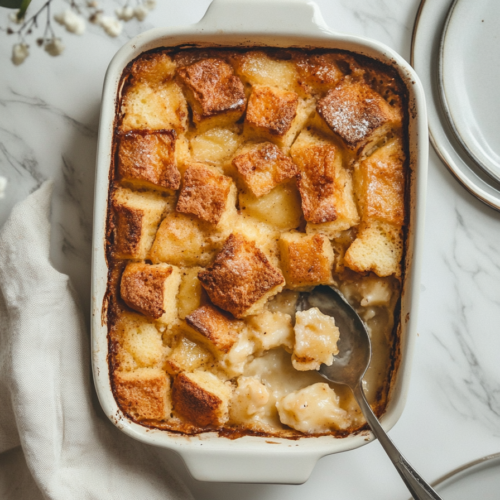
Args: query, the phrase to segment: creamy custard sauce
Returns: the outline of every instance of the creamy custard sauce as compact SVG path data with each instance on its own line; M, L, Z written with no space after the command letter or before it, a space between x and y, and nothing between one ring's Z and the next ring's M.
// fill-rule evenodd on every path
M237 422L246 424L255 429L278 431L283 428L278 415L276 404L289 394L319 383L328 383L339 397L338 407L347 412L350 425L355 427L366 423L351 392L347 387L329 382L314 371L300 372L294 369L289 352L280 347L271 350L247 363L243 371L243 379L260 381L268 394L265 401L261 400L259 412L247 418L241 417ZM370 365L363 380L363 385L367 399L372 404L376 403L389 374L392 343L392 331L394 323L394 309L399 296L399 282L392 278L362 277L358 279L340 282L339 288L350 303L366 323L372 344L373 353ZM269 310L287 315L294 316L298 293L285 291L268 304Z

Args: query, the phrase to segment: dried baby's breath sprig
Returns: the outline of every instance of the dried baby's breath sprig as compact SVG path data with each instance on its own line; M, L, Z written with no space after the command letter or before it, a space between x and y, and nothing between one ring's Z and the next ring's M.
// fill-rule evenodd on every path
M56 34L51 21L52 19L69 33L82 36L86 30L86 22L100 26L109 37L118 37L123 29L123 22L128 22L134 19L140 22L144 20L150 11L156 7L156 0L137 0L136 6L132 7L129 0L120 8L115 10L114 15L106 15L106 10L95 0L80 1L76 0L47 0L36 13L28 17L26 11L31 0L0 0L0 6L11 7L15 4L20 9L7 15L8 25L5 29L0 26L0 31L4 31L8 35L17 35L19 41L13 45L11 61L16 65L22 64L30 54L29 45L26 39L39 29L40 20L45 19L45 26L43 36L36 38L36 45L43 48L50 56L57 56L63 53L65 47L61 37ZM50 8L58 2L62 4L61 9L52 17Z

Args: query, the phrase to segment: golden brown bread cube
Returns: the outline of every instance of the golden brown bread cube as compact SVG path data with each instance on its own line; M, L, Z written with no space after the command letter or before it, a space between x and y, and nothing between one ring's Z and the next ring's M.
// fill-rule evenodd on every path
M158 368L162 367L165 357L168 354L169 348L163 344L162 335L151 320L140 314L123 311L120 316L113 331L112 336L114 343L114 350L118 364L118 369L122 371L128 371L143 367Z
M140 130L156 130L173 129L180 133L187 129L188 112L186 100L178 84L172 81L152 86L142 81L137 81L125 89L121 110L123 116L121 126L121 131Z
M306 221L314 223L322 223L336 220L337 216L335 205L335 183L336 171L342 168L342 158L338 147L332 143L304 129L293 145L290 151L293 160L300 170L297 183L302 201L302 208Z
M205 266L212 260L215 252L210 236L210 232L205 223L197 218L192 216L175 212L167 215L163 220L157 232L150 252L149 257L153 263L159 263L163 262L172 264L178 266L194 266L198 265Z
M227 353L237 341L239 332L242 326L240 322L231 318L225 313L211 304L207 304L194 311L185 318L186 322L191 328L196 341L200 342L212 351L217 357Z
M165 264L150 265L143 263L129 263L123 272L120 287L121 296L125 303L133 309L162 323L171 324L177 317L176 297L178 292L181 279L181 275L178 268Z
M398 278L401 274L401 261L403 250L403 237L401 227L381 221L372 221L361 224L356 238L347 251L344 257L344 262L347 267L357 272L367 272L371 271L381 277L389 276L393 274Z
M257 135L270 138L270 140L284 138L287 132L291 129L292 123L296 117L299 98L296 93L282 90L275 87L256 85L253 89L249 99L247 111L245 119L245 126Z
M233 68L222 59L208 58L178 69L177 74L186 91L186 95L193 112L193 120L197 125L204 120L217 117L217 126L238 120L244 112L246 99L243 84L238 76L234 74Z
M348 149L359 154L368 150L393 128L401 125L401 118L398 112L394 109L377 93L364 83L344 81L336 88L329 91L326 96L317 102L317 111L332 131L340 137Z
M200 163L194 163L188 165L184 173L182 185L177 204L176 210L181 213L192 214L205 221L214 224L218 224L221 220L224 214L234 208L236 203L236 188L231 179Z
M400 226L404 225L404 192L405 186L404 165L405 157L402 146L401 138L393 138L369 157L357 164L354 170L354 184L361 215L363 221L381 220Z
M254 144L245 144L237 153L232 163L243 180L245 184L257 198L267 193L276 186L286 180L295 177L298 173L298 169L288 156L284 155L280 149L275 145L268 142Z
M224 244L222 250L218 253L214 262L209 268L199 273L199 279L214 304L231 313L238 318L259 312L270 297L278 293L283 287L285 281L281 272L270 263L264 253L256 247L254 242L247 240L239 234L231 234Z
M334 190L335 208L337 216L334 221L316 224L308 222L306 226L306 233L311 234L318 233L325 234L328 238L333 239L337 238L345 231L354 226L358 225L359 221L359 217L354 197L352 175L348 169L342 167L336 170L335 179L335 186Z
M176 375L182 371L192 372L196 369L214 362L213 356L202 346L184 336L181 336L174 345L169 355L166 359L165 364L167 372L172 375Z
M332 247L328 239L323 235L318 234L312 235L305 235L301 233L290 232L282 234L280 240L280 247L282 270L286 280L286 284L287 288L298 288L314 286L322 284L326 285L333 284L332 273L332 269L334 261L334 255Z
M113 379L115 396L120 407L131 416L138 420L164 420L169 418L171 410L170 389L170 381L168 376L163 370L156 368L141 368L128 372L115 371Z
M181 372L175 378L172 389L172 400L174 410L182 416L200 427L221 427L228 419L228 404L232 394L232 389L213 374L209 372L196 371L192 373Z
M203 269L199 267L183 268L181 275L181 281L177 298L178 315L180 319L184 319L189 314L202 305L202 301L204 300L204 292L202 288L201 283L198 278L198 273Z
M175 161L175 151L176 135L174 130L161 130L153 132L137 131L132 131L125 134L120 138L118 154L118 174L121 181L136 188L151 188L169 191L173 191L179 189L181 177Z
M125 188L119 188L113 193L112 204L115 215L115 257L122 259L133 259L142 260L146 258L155 237L156 231L163 215L167 209L168 205L167 201L161 196L151 192L145 192L137 193Z
M244 239L254 242L257 248L264 253L273 266L279 267L279 251L278 244L280 232L276 228L261 222L255 218L243 215L236 218L233 233L241 235ZM260 199L254 198L258 201L270 195L266 195ZM270 194L274 193L274 189ZM280 186L275 189L279 189Z
M134 81L139 81L153 86L164 83L172 79L175 74L176 65L170 56L164 53L153 53L151 54L144 54L132 64L131 73Z
M290 150L293 159L301 171L301 178L298 184L301 191L303 208L308 211L309 220L306 227L307 233L323 233L331 239L335 238L343 231L359 223L359 218L353 193L352 178L350 171L343 166L342 158L337 146L325 137L316 132L304 129L300 134ZM323 222L312 222L333 218L333 212L336 218Z
M337 63L337 56L334 54L319 54L311 55L299 54L294 57L294 62L298 72L299 83L305 87L308 91L313 93L324 92L334 87L344 76Z

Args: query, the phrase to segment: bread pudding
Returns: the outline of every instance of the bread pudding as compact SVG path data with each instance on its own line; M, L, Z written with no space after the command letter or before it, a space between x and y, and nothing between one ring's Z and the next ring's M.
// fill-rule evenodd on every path
M407 227L408 139L407 91L396 71L378 62L345 51L253 48L178 48L144 52L125 69L117 102L108 209L107 238L108 279L107 314L111 386L120 409L131 419L147 427L187 434L215 431L234 438L248 434L292 438L330 434L341 438L367 425L348 387L326 382L317 372L321 364L332 364L340 334L334 320L316 308L295 312L300 294L322 284L339 288L365 321L372 341L373 358L363 381L369 403L379 416L385 411L399 351L398 333L400 293L404 279L405 236Z

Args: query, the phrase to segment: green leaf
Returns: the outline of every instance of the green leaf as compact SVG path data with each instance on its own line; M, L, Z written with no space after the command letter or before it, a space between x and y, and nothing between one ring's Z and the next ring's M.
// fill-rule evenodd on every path
M0 0L0 7L8 8L13 9L19 9L19 12L17 13L17 17L20 21L25 15L26 11L28 7L32 0Z
M31 0L21 0L21 5L19 11L17 15L18 20L20 20L23 18L24 18L26 11L31 2Z
M0 7L3 7L13 9L20 9L22 5L23 1L24 0L0 0Z

